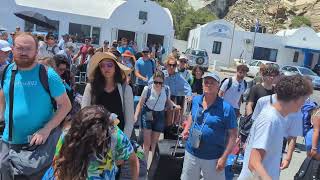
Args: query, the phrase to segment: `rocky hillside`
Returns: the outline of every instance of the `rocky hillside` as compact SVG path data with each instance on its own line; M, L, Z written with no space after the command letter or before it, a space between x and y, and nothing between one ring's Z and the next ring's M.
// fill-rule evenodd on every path
M281 29L288 28L296 25L297 17L301 22L301 16L303 16L303 22L310 22L305 24L311 23L311 25L316 31L320 31L320 0L189 0L190 5L195 4L195 1L200 1L198 2L206 6L202 8L207 8L211 11L215 13L219 18L224 18L231 21L235 22L246 30L250 30L250 26L254 26L256 18L258 18L260 23L267 28L267 31L271 33L276 32Z

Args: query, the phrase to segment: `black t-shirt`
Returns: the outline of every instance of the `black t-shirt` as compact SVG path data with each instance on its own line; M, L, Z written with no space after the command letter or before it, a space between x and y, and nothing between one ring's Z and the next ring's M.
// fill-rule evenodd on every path
M203 78L199 79L194 78L193 82L191 86L192 90L192 93L203 94L202 79Z
M122 104L121 97L119 93L117 86L113 91L109 93L104 91L104 93L97 97L97 101L96 99L98 105L102 105L109 111L118 115L118 120L119 118L120 122L118 125L118 126L123 132L124 128L124 124L125 124L123 112L122 108Z
M253 111L255 108L256 104L259 99L259 98L270 95L274 94L274 89L269 90L264 88L261 84L256 84L258 85L253 86L250 91L249 95L248 102L253 102Z

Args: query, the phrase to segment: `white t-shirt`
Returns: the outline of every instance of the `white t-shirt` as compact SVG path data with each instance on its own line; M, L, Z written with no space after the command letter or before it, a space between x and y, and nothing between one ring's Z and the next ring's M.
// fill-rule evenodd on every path
M251 172L248 167L249 161L250 156L252 148L257 149L261 149L265 150L265 155L262 163L264 167L267 172L272 178L272 180L279 180L280 174L280 160L282 155L283 137L285 136L287 127L287 121L273 106L269 105L263 109L254 122L250 131L250 134L247 141L244 158L243 167L238 180L259 180L259 177Z
M40 44L38 54L38 58L52 57L56 54L58 54L60 50L58 46L56 45L55 45L51 47L49 46L45 43L38 43Z
M146 103L147 107L152 110L157 111L163 111L165 109L166 101L170 96L170 91L169 89L169 94L167 98L167 96L165 91L165 87L163 86L160 93L160 97L159 95L155 90L153 85L150 86L152 86L151 91L149 98ZM141 95L141 97L146 98L147 98L147 96L148 86L145 86ZM158 98L159 96L159 100Z
M221 86L220 90L224 92L224 96L223 97L225 101L226 101L234 107L232 108L240 109L239 106L239 101L241 97L241 96L245 91L245 84L243 79L241 82L238 82L235 77L232 77L232 82L231 86L227 91L228 82L229 84L229 79L226 79Z
M295 113L291 113L287 116L285 118L287 122L287 128L285 132L286 133L285 137L293 136L291 137L303 136L303 121L302 119L303 115L301 111L299 111ZM264 108L270 105L270 96L264 96L266 97L261 97L257 102L255 109L252 115L252 119L255 120ZM277 100L276 96L274 93L272 96L272 103L275 103Z

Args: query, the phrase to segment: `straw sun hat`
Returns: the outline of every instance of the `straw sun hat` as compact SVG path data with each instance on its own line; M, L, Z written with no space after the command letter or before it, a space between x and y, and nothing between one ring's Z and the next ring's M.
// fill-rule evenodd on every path
M128 76L128 75L131 71L131 69L129 68L117 61L117 59L112 53L106 52L96 52L92 57L90 61L88 76L88 77L91 81L94 77L94 74L95 70L99 67L99 63L104 60L109 60L114 61L116 65L120 68L121 73L124 79L124 76Z

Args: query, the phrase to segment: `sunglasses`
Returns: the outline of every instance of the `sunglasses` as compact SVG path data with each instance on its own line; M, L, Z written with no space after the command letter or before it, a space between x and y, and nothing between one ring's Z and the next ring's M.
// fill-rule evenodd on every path
M169 67L173 67L173 68L177 66L177 64L168 64Z
M157 84L162 85L164 83L159 81L154 81L154 84Z
M106 68L104 67L110 68L114 67L114 63L111 61L106 61L108 62L103 62L99 63L99 67L102 68Z

